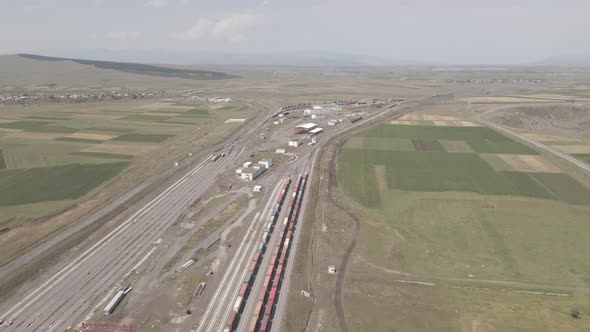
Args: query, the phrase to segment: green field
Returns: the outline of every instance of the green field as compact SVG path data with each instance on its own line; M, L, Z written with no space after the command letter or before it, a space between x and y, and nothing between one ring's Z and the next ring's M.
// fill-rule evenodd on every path
M497 171L475 154L458 153L389 151L350 149L343 149L339 159L339 179L345 192L367 207L373 208L381 206L376 178L373 169L374 165L384 165L387 171L387 185L389 189L438 192L447 191L467 191L491 195L507 195L554 199L576 204L590 204L590 190L583 186L566 174L552 174Z
M25 131L31 132L54 133L74 133L78 129L61 126L56 126L50 125L46 122L30 121L16 121L18 122L6 123L0 123L0 128L17 129L21 129Z
M538 154L536 151L528 147L498 133L491 129L484 127L419 126L399 125L384 124L368 130L361 136L370 137L397 138L432 140L445 140L466 141L473 150L478 153L524 154Z
M108 153L92 152L83 152L79 151L81 152L73 152L72 155L75 155L89 157L103 158L112 159L133 159L133 155L117 154Z
M590 327L587 319L574 319L568 314L572 309L587 310L590 306L590 262L586 253L590 250L590 190L566 173L538 173L518 172L494 153L530 153L528 148L488 130L449 131L440 127L417 128L394 128L388 125L371 129L352 138L344 146L337 159L337 180L348 204L360 220L359 238L347 271L343 299L348 328L352 330L389 331L393 325L396 331L584 331ZM414 151L404 144L420 139L425 147L423 151ZM444 151L426 151L432 142L440 143ZM476 151L495 152L480 154Z
M124 134L112 139L112 141L136 142L153 142L157 143L162 142L175 135L153 134L142 134L130 133L128 134Z
M345 148L358 149L388 150L397 151L415 151L410 139L390 138L384 138L364 137L356 136L349 139L344 146Z
M129 115L124 119L131 121L152 122L163 122L171 118L172 116L149 115L136 114L132 114L134 115Z
M4 189L0 194L0 206L26 204L45 201L56 201L77 198L85 194L100 184L116 175L127 167L128 163L120 162L119 163L88 165L75 164L60 166L24 169L0 170L0 187Z
M209 117L210 115L208 109L200 108L195 108L184 112L187 114L189 114L193 116L204 117Z
M85 139L81 138L69 137L61 137L54 139L58 141L73 142L81 143L94 144L99 144L103 142L102 140Z
M587 163L590 163L590 154L575 154L574 157Z

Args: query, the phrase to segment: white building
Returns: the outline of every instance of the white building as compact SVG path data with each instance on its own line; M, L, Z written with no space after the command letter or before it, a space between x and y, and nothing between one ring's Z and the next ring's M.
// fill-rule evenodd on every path
M311 123L306 123L296 126L296 128L305 129L303 130L308 131L314 129L317 125L314 123L309 122Z
M238 168L237 170L236 168L236 174L241 174L243 170L242 168Z
M258 185L257 185L253 187L253 192L261 192L262 190L262 186Z
M276 153L284 154L286 153L286 149L284 148L277 148L276 151Z
M252 162L248 161L243 164L243 168L247 168L251 166L252 164Z
M270 159L263 159L258 162L258 164L266 168L267 169L271 167L272 165L272 160Z
M264 168L260 168L256 169L252 168L247 168L249 169L244 169L241 174L241 178L248 181L252 181L261 175L265 170Z
M320 127L316 128L308 132L312 135L316 135L322 132L323 132L323 128L318 128Z
M301 141L296 139L295 139L288 141L288 145L294 147L299 147L297 146L301 145Z

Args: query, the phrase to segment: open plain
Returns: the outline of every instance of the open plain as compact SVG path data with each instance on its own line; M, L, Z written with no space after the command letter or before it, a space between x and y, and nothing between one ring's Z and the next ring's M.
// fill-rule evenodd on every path
M0 70L17 78L9 81L0 75L0 95L29 96L21 102L5 101L0 108L0 185L4 190L0 197L0 316L6 331L96 330L105 323L116 330L163 331L225 331L263 330L263 325L274 331L581 331L589 327L585 313L590 312L587 216L590 212L590 176L584 168L527 140L540 142L582 162L588 160L587 96L589 72L582 70L557 82L553 78L560 68L474 69L438 71L428 67L356 68L221 66L166 69L110 63L9 56L0 57ZM247 161L261 166L270 158L273 164L252 182L241 179ZM110 315L103 315L104 308L120 287L132 289ZM322 131L300 133L297 126L311 122ZM314 117L304 112L317 105L329 110ZM14 73L15 63L37 74ZM437 96L455 94L451 100L437 100ZM580 319L572 318L572 311L583 312Z

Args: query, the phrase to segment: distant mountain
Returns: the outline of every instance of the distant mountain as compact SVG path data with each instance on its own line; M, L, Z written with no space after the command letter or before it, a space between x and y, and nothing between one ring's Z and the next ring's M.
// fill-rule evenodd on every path
M154 76L165 77L174 77L198 80L209 80L235 78L236 76L227 74L222 72L199 70L174 68L127 62L121 62L94 60L86 60L70 58L51 57L33 54L17 54L21 57L33 60L55 62L60 62L69 61L85 65L91 65L97 68L104 69L110 69L134 74Z
M590 54L579 54L575 55L567 55L551 57L538 62L533 64L538 65L550 65L573 66L590 66Z

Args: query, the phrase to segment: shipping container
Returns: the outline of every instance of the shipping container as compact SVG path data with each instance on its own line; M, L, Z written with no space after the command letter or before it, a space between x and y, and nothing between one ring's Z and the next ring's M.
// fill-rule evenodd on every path
M247 272L244 278L243 282L246 284L250 285L251 281L253 280L252 276L252 272Z
M270 315L265 315L262 320L260 326L260 332L268 332L269 330Z
M231 331L233 331L235 328L237 324L238 316L237 312L232 311L230 314L226 323L225 329Z
M233 311L236 313L240 313L242 307L243 299L241 296L238 296L234 304Z

